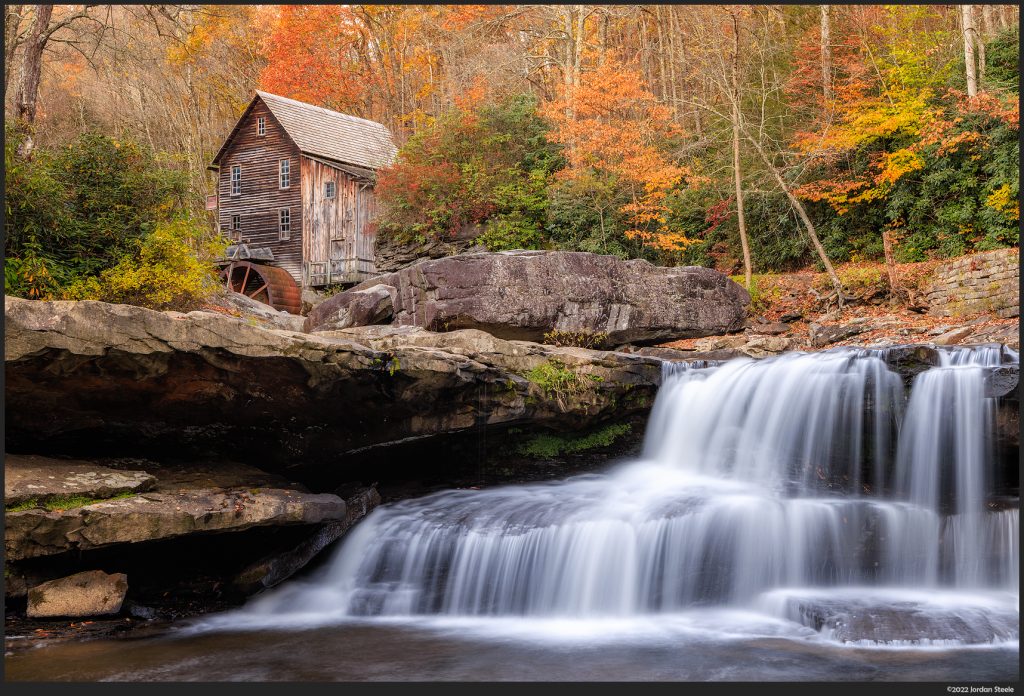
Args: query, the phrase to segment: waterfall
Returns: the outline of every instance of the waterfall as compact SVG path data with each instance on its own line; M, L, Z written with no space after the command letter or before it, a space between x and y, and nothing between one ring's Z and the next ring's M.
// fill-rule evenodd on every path
M665 363L662 385L648 424L642 458L600 475L582 475L558 482L444 492L378 507L343 542L328 568L312 583L295 583L258 599L245 610L253 614L315 614L326 609L350 616L503 616L591 618L662 614L702 607L745 607L829 626L832 603L812 599L834 590L836 597L874 597L865 590L920 591L968 596L970 592L999 591L1013 596L1011 618L992 619L992 637L1015 637L1019 553L1018 510L988 511L995 463L994 399L985 397L986 368L1017 360L1016 352L986 347L942 350L940 364L919 374L908 392L881 352L851 349L694 365ZM792 604L793 591L812 598Z

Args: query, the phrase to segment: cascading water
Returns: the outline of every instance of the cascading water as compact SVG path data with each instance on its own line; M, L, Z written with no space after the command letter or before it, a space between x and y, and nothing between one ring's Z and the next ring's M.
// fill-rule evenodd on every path
M985 396L986 367L1017 360L1017 354L997 348L943 350L941 364L918 375L907 399L901 378L889 369L881 352L846 349L700 367L666 363L663 384L650 418L643 458L603 475L587 475L553 483L446 492L379 507L350 534L327 569L312 583L295 582L257 600L243 611L249 616L415 616L419 615L601 618L657 615L718 606L765 612L818 629L849 628L852 608L869 602L906 607L906 592L917 593L913 611L894 629L896 640L930 640L935 626L920 623L918 614L944 596L947 613L940 635L978 642L1016 639L1018 632L1018 510L987 511L994 458L994 400Z

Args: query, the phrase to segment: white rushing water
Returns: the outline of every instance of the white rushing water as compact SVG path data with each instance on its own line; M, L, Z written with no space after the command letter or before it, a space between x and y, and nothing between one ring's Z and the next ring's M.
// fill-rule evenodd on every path
M748 612L807 626L846 641L900 642L1016 640L1018 633L1018 509L989 510L996 466L993 399L984 396L988 368L1017 360L1016 353L1000 347L943 350L941 364L918 375L908 395L880 351L843 349L814 354L790 354L766 360L734 360L704 369L666 363L663 383L649 421L643 457L606 474L581 476L560 482L445 492L379 507L350 533L327 568L311 582L290 583L246 606L237 622L349 617L523 617L534 620L652 618L708 609ZM857 609L883 610L885 626L860 626Z

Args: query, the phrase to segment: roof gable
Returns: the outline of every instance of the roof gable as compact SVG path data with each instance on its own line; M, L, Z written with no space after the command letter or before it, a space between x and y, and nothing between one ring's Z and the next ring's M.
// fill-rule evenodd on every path
M389 166L398 154L387 127L379 123L344 114L265 92L258 91L213 160L217 165L258 99L262 101L277 122L302 153L341 163L374 170Z

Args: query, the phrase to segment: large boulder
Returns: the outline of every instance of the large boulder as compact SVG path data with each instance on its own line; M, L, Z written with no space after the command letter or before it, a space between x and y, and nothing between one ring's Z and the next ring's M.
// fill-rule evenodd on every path
M579 252L516 251L468 254L421 262L396 272L364 282L348 293L364 293L377 286L393 287L394 324L419 326L435 332L470 328L479 329L504 339L541 341L546 333L554 331L603 335L608 344L648 343L738 331L742 328L750 298L746 290L722 274L702 267L661 268L642 260L623 261L615 257ZM327 311L307 322L307 330L314 330L331 320Z
M27 616L31 618L80 617L117 614L120 610L128 588L126 575L121 573L109 574L99 570L92 570L78 573L70 576L43 583L32 588L28 592Z
M343 292L328 298L311 309L305 321L306 330L314 329L318 331L339 330L357 326L363 326L381 323L391 318L396 290L388 285L377 285L363 290Z

